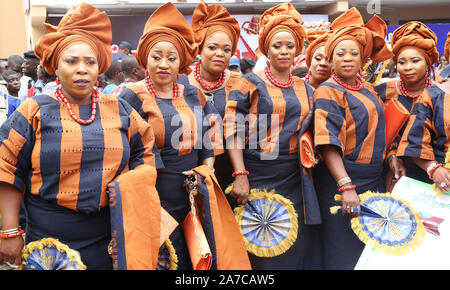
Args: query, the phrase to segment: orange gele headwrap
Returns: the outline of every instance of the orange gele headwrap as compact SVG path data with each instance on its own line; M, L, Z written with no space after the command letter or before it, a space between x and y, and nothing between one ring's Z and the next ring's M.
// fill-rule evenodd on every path
M143 33L139 41L136 53L137 63L145 69L147 69L147 61L150 50L157 42L167 41L173 44L177 49L180 59L180 64L179 73L189 73L190 71L189 67L197 55L198 51L198 47L195 43L194 35L190 25L179 11L172 3L168 2L160 7L150 16L145 25Z
M313 55L316 49L321 46L325 46L327 40L331 34L329 30L312 30L307 32L307 40L309 44L305 55L305 61L308 68L311 66L311 63Z
M334 49L338 43L344 40L353 40L357 42L360 48L362 59L364 64L369 58L374 62L380 62L393 57L392 53L387 46L384 39L387 34L387 25L381 18L375 15L365 24L361 15L356 8L353 7L340 16L330 25L334 33L327 40L325 48L325 53L330 60Z
M46 23L44 25L48 33L41 37L35 47L35 54L41 61L41 65L51 74L55 73L60 55L67 47L74 43L79 42L86 43L92 47L96 53L98 61L99 73L103 73L109 68L112 57L111 42L112 38L111 25L110 19L105 12L101 12L92 6L83 2L71 8L61 20L58 26L54 26Z
M444 49L444 54L447 61L450 62L450 32L448 32L447 38Z
M192 28L194 32L195 40L201 51L204 42L207 37L218 31L225 32L230 38L232 42L232 55L234 55L238 44L240 33L240 27L238 21L233 17L229 13L225 8L217 4L211 5L201 2L196 8L193 13L192 20Z
M260 19L260 30L258 39L259 49L266 57L271 38L278 32L283 31L287 31L292 34L296 42L296 55L301 53L303 46L303 40L306 36L306 32L302 25L302 18L300 13L293 7L291 3L282 3L267 10L263 13Z
M392 46L392 50L394 54L394 60L397 64L397 59L401 51L406 48L411 47L416 49L420 51L424 56L426 60L428 67L431 67L434 63L438 61L439 57L439 53L437 49L436 50L437 37L435 33L425 25L423 23L415 21L411 21L401 26L395 30L392 36L391 40Z

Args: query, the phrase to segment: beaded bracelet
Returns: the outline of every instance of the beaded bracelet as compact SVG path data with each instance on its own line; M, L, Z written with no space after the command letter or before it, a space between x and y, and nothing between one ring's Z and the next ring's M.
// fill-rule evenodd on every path
M343 192L347 190L352 190L356 188L356 185L346 185L341 187L337 190L340 192Z
M236 177L238 175L249 175L249 171L245 170L240 170L242 171L235 171L232 175L232 177Z
M351 178L347 176L347 177L342 178L339 180L337 182L338 187L342 187L344 185L348 183L350 183L353 181L350 179Z
M20 231L21 230L23 229L19 226L19 227L7 230L0 230L0 235L2 234L6 234Z
M433 161L431 165L427 167L426 171L427 173L428 176L429 174L431 169L438 164L436 161Z
M4 233L2 232L1 236L0 234L0 239L5 239L12 238L23 235L26 232L23 230L16 230L18 231L14 231L9 233Z
M427 171L430 179L433 179L433 177L432 177L434 172L435 172L436 169L443 166L443 164L439 163L434 164L431 168L430 167Z

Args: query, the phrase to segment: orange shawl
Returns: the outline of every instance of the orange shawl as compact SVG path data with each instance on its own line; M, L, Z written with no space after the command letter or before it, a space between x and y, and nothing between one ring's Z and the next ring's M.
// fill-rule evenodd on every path
M54 26L46 23L44 25L48 33L41 37L35 47L35 54L41 60L41 64L50 74L54 74L57 68L58 60L60 55L67 47L76 42L81 42L86 43L92 47L97 55L99 69L99 73L103 73L109 68L112 57L111 42L112 38L111 23L107 14L86 3L80 3L69 10L61 20L58 26Z
M251 266L239 227L233 212L222 190L221 189L215 176L211 169L207 165L202 165L192 169L204 178L204 184L206 187L209 198L209 205L214 231L214 238L216 249L217 270L251 270Z
M165 229L161 229L161 208L159 196L155 186L157 174L155 167L143 164L118 176L111 184L111 190L108 194L110 203L111 229L112 240L111 243L111 254L113 262L113 268L117 270L152 270L156 269L160 245L161 233Z

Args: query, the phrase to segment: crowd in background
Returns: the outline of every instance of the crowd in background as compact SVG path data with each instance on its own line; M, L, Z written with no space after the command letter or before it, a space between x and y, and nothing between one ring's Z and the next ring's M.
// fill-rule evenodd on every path
M39 65L39 59L35 56L34 51L26 51L22 55L16 54L4 59L0 60L0 92L4 98L9 97L12 104L9 114L25 99L33 96L39 93L46 93L54 91L57 85L55 81L57 76L49 74L43 67ZM126 85L141 80L145 78L145 70L137 64L135 56L132 53L133 49L131 45L128 41L122 41L118 52L113 55L113 60L108 70L103 74L99 74L97 89L105 94L113 94L118 96ZM382 74L382 77L377 84L399 78L395 63L391 59L387 66L381 72L382 64L373 64L369 66L365 72L365 80L371 83L375 83L377 75ZM252 71L258 60L254 60L250 58L244 58L238 59L235 55L230 59L229 68L232 71L236 71L244 75ZM308 73L308 68L304 62L299 61L292 68L292 74L304 79ZM434 81L448 63L442 54L433 68L431 76ZM303 57L308 45L306 40L302 56L297 57L300 61ZM260 59L266 59L263 55ZM192 65L195 65L197 58Z

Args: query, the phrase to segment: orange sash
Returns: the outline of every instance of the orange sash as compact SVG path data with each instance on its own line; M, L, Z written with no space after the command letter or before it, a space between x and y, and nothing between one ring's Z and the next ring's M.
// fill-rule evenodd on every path
M214 232L215 251L217 266L217 270L251 270L251 266L240 230L233 212L212 170L207 165L202 165L192 169L204 178L203 181L209 196L209 204Z

